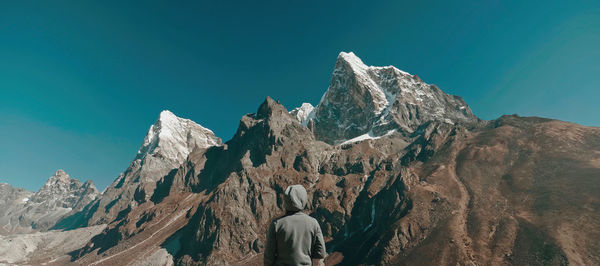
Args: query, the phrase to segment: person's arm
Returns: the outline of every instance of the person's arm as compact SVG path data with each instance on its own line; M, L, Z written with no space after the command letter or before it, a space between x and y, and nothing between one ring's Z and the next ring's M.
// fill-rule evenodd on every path
M325 258L327 254L325 244L320 226L316 220L315 219L316 226L313 243L314 243L311 252L311 258L316 259L321 259Z
M267 231L265 248L264 257L264 265L266 266L270 266L274 265L276 257L277 249L277 244L275 230L275 226L274 222L272 222L269 227Z

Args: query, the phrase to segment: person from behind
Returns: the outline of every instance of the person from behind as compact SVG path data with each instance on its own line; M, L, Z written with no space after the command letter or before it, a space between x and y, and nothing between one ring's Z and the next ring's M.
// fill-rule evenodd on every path
M325 245L321 229L316 219L309 216L302 211L305 207L307 203L307 193L305 189L302 185L291 185L285 191L283 204L287 214L272 221L267 231L264 259L264 265L312 265L313 259L317 259L321 265L326 255Z

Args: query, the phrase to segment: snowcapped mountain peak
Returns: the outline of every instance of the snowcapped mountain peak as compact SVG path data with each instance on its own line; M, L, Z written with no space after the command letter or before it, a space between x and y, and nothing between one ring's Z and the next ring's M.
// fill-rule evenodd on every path
M159 115L159 119L162 120L173 120L177 118L177 116L170 111L168 110L163 110Z
M315 108L312 104L308 103L303 103L301 106L296 108L289 112L303 125L306 127L311 118L312 120L314 117L315 112Z
M386 66L369 66L364 63L357 55L352 52L340 52L337 59L336 65L336 69L340 68L342 62L351 67L352 70L357 74L369 75L368 71L386 70L397 73L403 75L410 76L414 76L409 73L401 70L392 65Z
M191 120L178 117L168 110L163 110L160 114L158 120L150 127L141 147L138 152L136 159L144 159L148 155L156 155L178 163L181 163L193 149L197 147L204 148L217 145L221 145L221 139L215 136L212 131L196 123Z
M181 118L177 116L172 112L168 110L164 110L160 112L157 122L160 122L163 126L172 127L170 128L176 127L185 126L185 124L192 123L196 123L188 119L182 118Z
M343 62L347 63L353 70L363 72L369 67L363 63L361 59L352 52L340 52L337 59L338 63Z
M419 77L400 70L393 66L368 66L352 52L341 52L338 56L329 87L314 111L315 135L320 139L330 143L339 143L371 132L374 137L383 135L393 129L398 129L406 133L410 133L423 123L429 121L463 122L468 123L478 121L461 98L446 94L434 85L423 82Z
M149 128L136 156L127 169L108 187L102 192L102 196L98 203L102 207L95 209L87 222L91 224L100 223L107 217L114 219L119 212L131 206L132 202L142 203L149 200L153 195L159 180L164 177L172 170L182 165L193 151L199 149L206 149L213 146L222 146L222 141L213 132L189 119L182 118L167 110L162 110L157 119Z

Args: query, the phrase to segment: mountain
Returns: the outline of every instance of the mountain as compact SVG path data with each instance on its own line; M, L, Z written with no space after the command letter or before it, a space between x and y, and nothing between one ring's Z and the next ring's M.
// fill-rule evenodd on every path
M437 121L424 123L409 141L401 133L339 145L331 145L319 140L279 103L268 97L255 113L244 116L234 137L224 145L195 152L171 175L173 180L192 178L198 182L188 184L190 192L171 193L155 205L142 205L122 219L109 224L108 229L93 239L74 258L77 263L148 263L144 256L165 259L180 265L261 264L265 231L271 219L283 214L282 191L290 184L303 184L309 193L309 213L320 222L330 255L328 263L357 264L414 265L495 264L595 264L599 259L596 254L599 220L599 178L600 129L547 119L507 116L488 122L470 130L460 125Z
M186 159L189 154L196 149L204 149L214 146L222 145L221 139L215 136L212 131L201 126L191 120L177 117L171 112L167 110L161 112L157 121L150 127L138 152L128 168L110 185L106 189L98 199L88 205L82 212L72 212L70 216L62 220L56 225L55 229L71 229L84 226L104 224L112 221L116 218L124 215L141 204L150 200L154 193L158 181L172 170L180 166Z
M418 76L407 73L392 66L382 67L376 67L366 66L353 52L347 53L343 52L338 55L329 88L314 111L314 133L319 139L332 144L336 144L366 134L374 137L383 135L392 130L398 131L406 135L413 133L419 126L428 121L440 121L453 124L455 123L467 125L474 124L480 121L472 112L462 98L446 94L436 86L427 84L421 80Z
M271 220L284 214L282 193L288 185L302 184L308 191L308 213L320 223L327 245L327 265L599 265L600 208L600 129L544 118L509 115L488 122L477 118L464 101L395 68L366 66L353 53L341 53L337 59L331 83L317 107L305 104L290 111L268 96L255 112L242 117L235 135L224 144L208 129L164 111L149 131L133 163L103 194L79 211L71 212L55 228L78 229L30 237L47 241L60 233L85 235L86 243L67 253L54 252L52 257L27 257L29 262L50 262L55 265L126 265L261 265L266 231ZM29 195L24 191L12 191L7 199L13 203Z
M0 222L3 234L44 230L50 228L60 219L68 213L72 211L76 212L82 210L85 206L96 198L99 194L96 188L90 180L83 183L76 179L70 177L67 173L62 170L58 170L54 175L50 177L40 190L34 193L22 189L14 188L7 184L1 184L0 209L2 213Z
M315 111L315 107L309 103L303 103L301 106L296 108L289 112L302 124L302 125L307 126L309 122L313 120L314 119Z

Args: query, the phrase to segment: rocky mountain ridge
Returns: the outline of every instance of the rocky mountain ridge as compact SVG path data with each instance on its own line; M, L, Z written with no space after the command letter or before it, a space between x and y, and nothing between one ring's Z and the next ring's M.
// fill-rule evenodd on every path
M398 131L405 135L411 134L422 124L429 121L440 121L452 124L457 123L470 125L482 122L472 112L462 98L446 94L436 86L425 83L419 77L400 70L392 66L382 67L374 67L365 65L354 53L340 52L333 73L330 86L315 109L313 115L308 119L315 123L311 125L317 138L332 144L337 144L364 134L379 136L386 134L392 130Z

